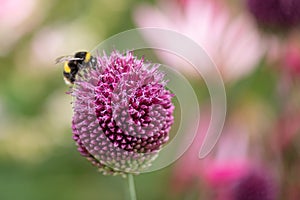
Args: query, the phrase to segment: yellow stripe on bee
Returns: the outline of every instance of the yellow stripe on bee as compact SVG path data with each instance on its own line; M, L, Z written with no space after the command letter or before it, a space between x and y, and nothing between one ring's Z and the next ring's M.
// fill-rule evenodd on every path
M69 67L68 62L65 62L64 66L64 70L66 73L70 73L71 72L71 68Z
M88 52L87 51L84 62L86 63L90 61L91 57L91 54Z

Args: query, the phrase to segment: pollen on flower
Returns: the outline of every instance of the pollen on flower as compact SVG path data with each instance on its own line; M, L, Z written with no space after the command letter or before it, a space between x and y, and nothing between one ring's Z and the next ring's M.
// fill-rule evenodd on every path
M134 56L132 52L126 52L124 55L114 50L110 56L105 55L101 56L97 56L97 66L85 69L80 72L71 93L73 97L73 106L74 112L72 125L73 137L77 144L79 152L86 157L105 174L114 174L137 173L151 165L151 163L156 157L163 144L167 142L169 138L169 132L174 121L173 114L174 107L171 101L173 95L169 91L165 89L166 83L164 76L158 69L159 66L144 62L144 59L139 59Z

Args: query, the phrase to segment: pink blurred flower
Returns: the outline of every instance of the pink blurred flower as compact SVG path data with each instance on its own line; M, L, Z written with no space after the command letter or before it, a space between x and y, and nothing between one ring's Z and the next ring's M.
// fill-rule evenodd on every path
M204 159L203 164L203 172L202 176L205 178L207 183L213 187L218 186L223 186L229 183L238 179L248 171L252 164L252 160L248 156L249 147L248 140L248 136L243 129L236 127L231 127L223 136L220 140L216 147L216 149L213 154Z
M247 0L247 7L252 15L254 16L258 23L264 26L271 28L279 28L282 30L288 30L289 28L293 28L300 25L300 11L299 13L300 5L300 1L298 0L262 0L264 1L258 0Z
M248 137L243 128L233 124L231 127L227 127L223 132L221 137L213 151L207 157L201 160L197 157L209 124L210 115L207 113L201 115L201 120L198 133L192 144L188 150L180 160L176 163L175 170L175 184L180 183L179 187L183 186L184 187L190 183L195 179L202 180L210 187L222 186L241 177L251 167L252 159L248 158L249 148Z
M9 28L7 27L13 28L11 27L16 27L22 23L31 13L33 10L34 6L36 3L36 1L27 1L27 2L20 0L2 0L0 1L1 7L0 18L1 26Z
M37 0L0 0L0 44L1 48L0 51L0 55L5 53L9 51L12 46L17 42L20 37L30 30L42 19L42 15L44 8L38 8L38 4Z
M233 195L237 199L250 191L246 190L248 186L244 180L248 178L254 181L249 184L249 189L253 188L254 192L260 193L259 187L254 187L252 183L258 182L264 186L261 190L269 192L267 196L273 197L275 192L272 188L276 186L277 182L271 183L265 178L270 171L270 180L273 180L273 176L277 174L277 168L275 167L268 170L263 160L265 158L263 154L264 150L260 145L263 131L268 121L262 119L261 112L267 112L258 105L251 104L248 101L246 109L242 105L230 115L226 123L221 136L218 142L210 154L202 160L198 158L199 151L208 128L210 120L210 116L209 112L202 112L198 133L190 148L178 161L175 165L173 179L174 187L179 191L184 191L196 182L200 183L205 189L199 187L199 191L207 191L208 194L213 193L214 199L223 200L233 199ZM239 190L234 189L239 187L244 190L242 193L238 193ZM264 176L260 175L267 171ZM250 104L251 108L248 108Z
M181 33L189 37L203 47L218 67L224 79L228 81L237 79L251 72L261 59L265 52L265 45L251 20L245 15L232 16L227 8L223 6L216 1L199 1L195 0L177 1L173 1L161 0L157 8L149 5L142 5L138 7L134 15L134 19L139 27L156 27L170 29ZM182 61L174 56L159 51L160 57L166 64L180 68L191 73L191 71L186 69ZM165 41L159 41L153 37L147 35L146 38L149 42L156 43L160 43Z
M273 66L277 66L277 69L284 75L288 75L290 79L291 78L295 78L300 77L300 39L299 37L300 31L292 31L283 38L277 37L269 37L268 48L267 60L268 60L270 66L275 67Z
M288 71L293 74L296 75L300 76L300 42L299 38L294 38L287 42L287 43L283 53L283 67L286 67L287 71Z
M229 199L232 200L273 200L277 199L278 192L277 191L277 182L270 172L266 169L260 168L253 168L246 173L246 175L239 179L230 192Z

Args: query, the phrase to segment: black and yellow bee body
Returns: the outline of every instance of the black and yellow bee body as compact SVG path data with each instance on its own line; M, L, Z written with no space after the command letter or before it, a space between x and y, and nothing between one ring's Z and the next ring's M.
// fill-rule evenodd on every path
M63 74L65 82L69 85L73 85L76 79L76 76L80 69L81 70L83 68L95 66L96 64L96 60L89 52L83 51L79 51L81 52L76 52L74 56L63 56L56 59L56 63L59 63L64 62Z

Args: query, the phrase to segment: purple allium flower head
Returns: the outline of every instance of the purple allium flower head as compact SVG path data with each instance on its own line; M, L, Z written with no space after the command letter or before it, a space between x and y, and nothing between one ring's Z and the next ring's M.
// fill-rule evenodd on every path
M276 198L276 185L274 182L273 177L268 177L269 173L264 173L260 171L255 171L255 170L247 174L242 178L241 178L236 186L233 191L233 200L275 200Z
M97 66L83 69L78 75L71 93L73 97L73 107L74 111L72 127L73 131L73 137L77 144L79 152L86 157L105 174L114 174L137 173L150 165L157 155L162 145L168 141L170 128L173 123L173 113L174 107L171 101L172 95L165 87L167 82L163 80L164 76L158 69L158 65L154 65L149 63L145 63L143 59L139 59L133 56L132 51L122 54L114 50L110 56L105 55L101 56L97 56Z
M298 0L247 0L247 4L248 8L250 11L254 16L255 17L259 24L272 28L290 28L294 26L299 26L300 24L300 1Z

